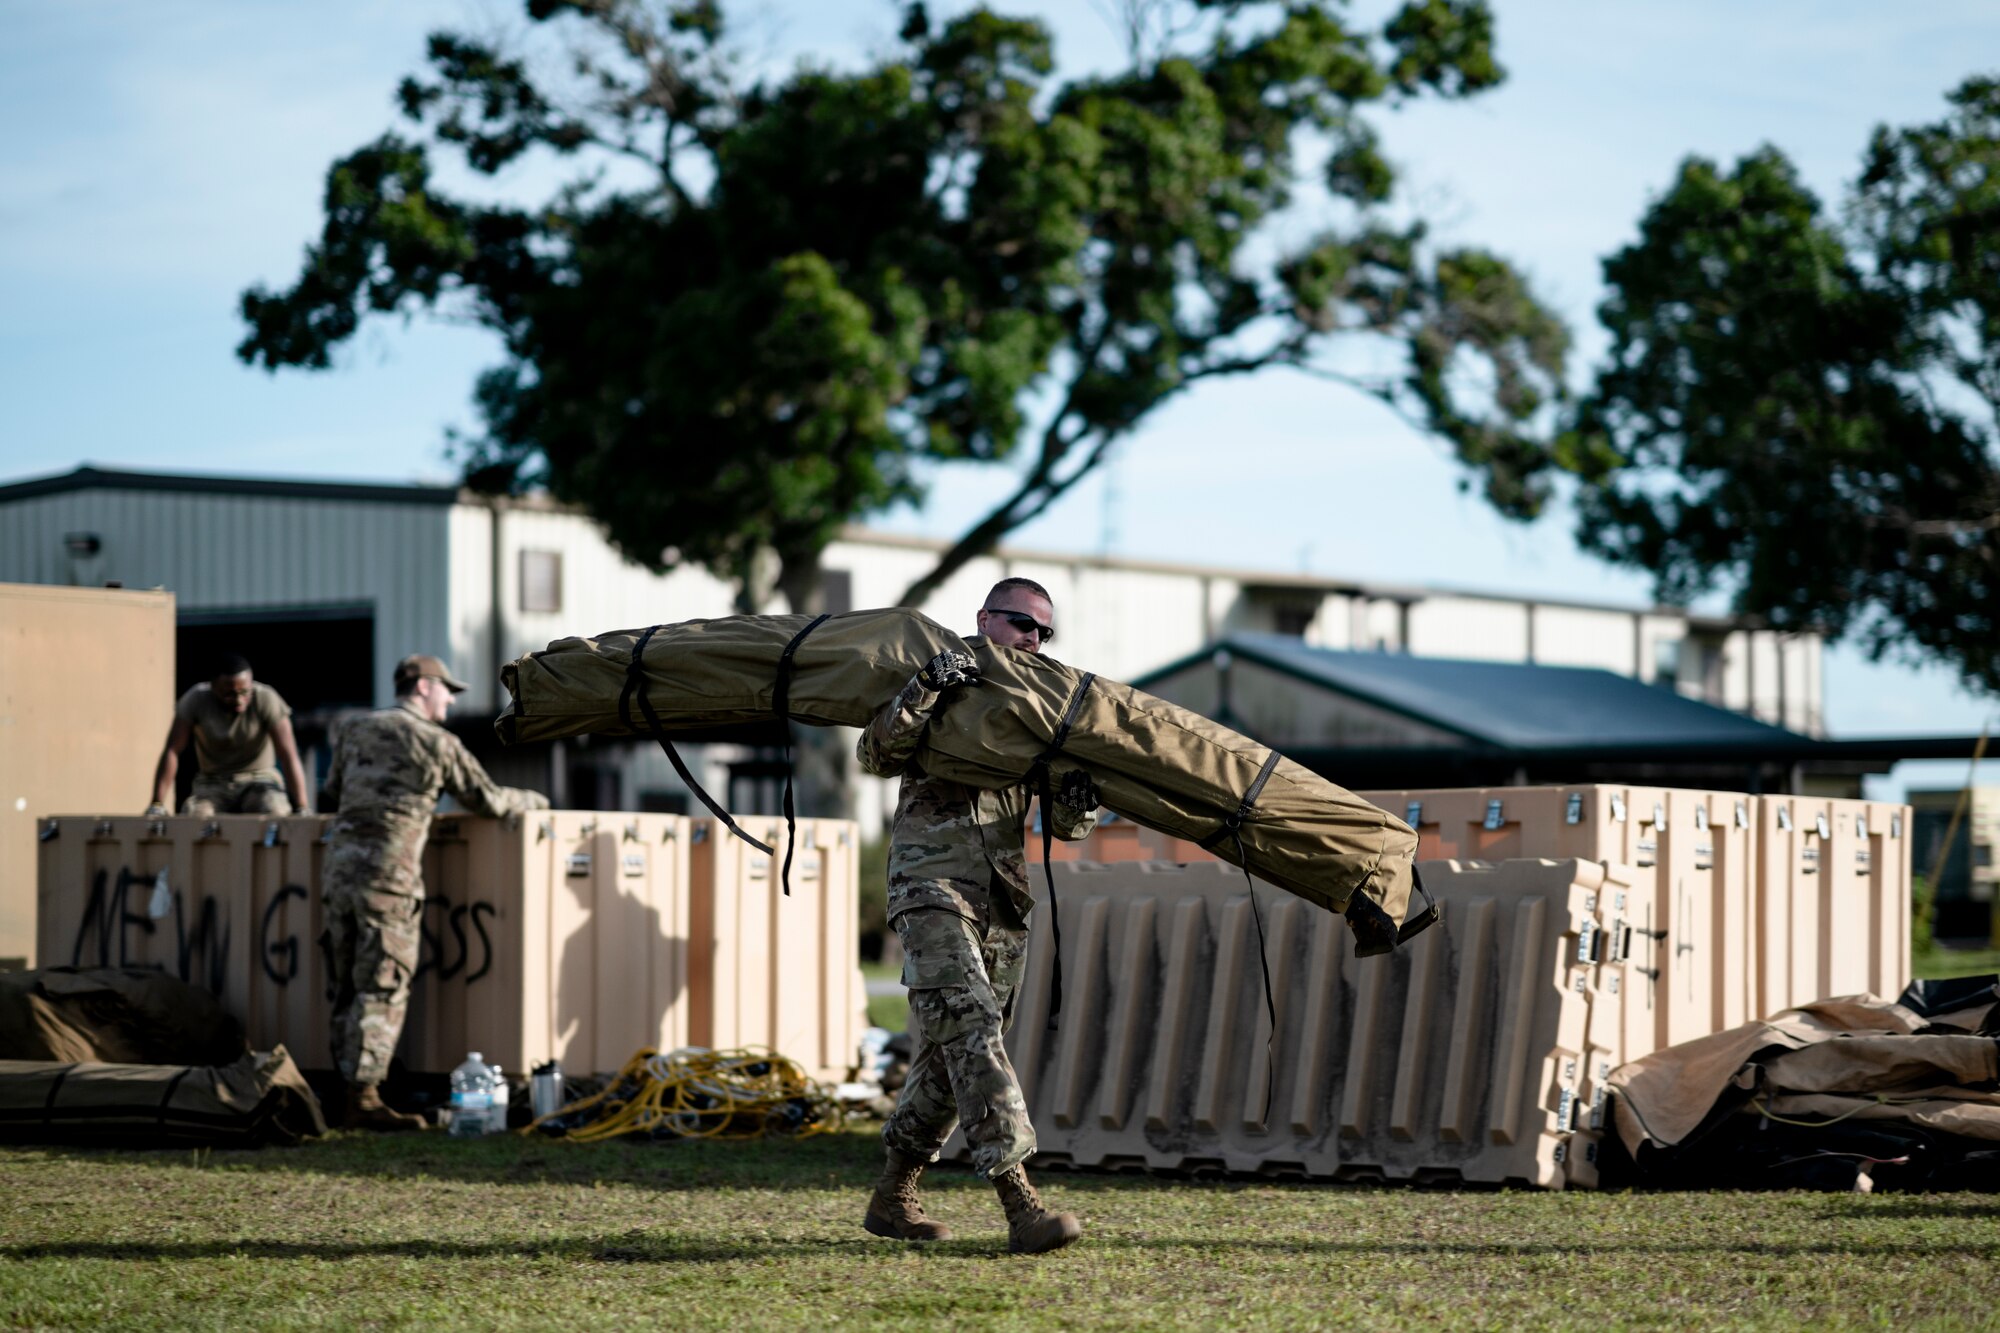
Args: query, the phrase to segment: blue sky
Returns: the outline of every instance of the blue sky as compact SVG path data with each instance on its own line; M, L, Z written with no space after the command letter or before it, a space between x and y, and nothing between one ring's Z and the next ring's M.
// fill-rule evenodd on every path
M330 373L269 375L238 364L236 298L246 285L288 283L317 224L326 164L394 124L391 94L433 28L522 28L519 6L498 0L359 0L311 7L244 0L78 0L11 8L0 53L0 237L0 480L65 470L79 463L311 477L442 480L452 475L441 445L448 426L469 427L472 376L496 357L491 337L473 329L391 321L369 324ZM1955 0L1900 7L1844 0L1688 1L1653 6L1496 1L1506 87L1469 104L1417 105L1381 119L1386 145L1444 239L1480 242L1515 260L1579 333L1579 368L1602 349L1594 318L1601 257L1629 240L1641 211L1689 152L1727 160L1774 142L1832 202L1875 125L1936 119L1944 93L2000 47L2000 6ZM1443 453L1377 407L1316 381L1267 377L1208 386L1174 405L1127 444L1101 483L1089 483L1016 539L1032 545L1636 603L1648 600L1648 581L1578 555L1561 512L1531 527L1506 523L1457 489ZM1839 646L1828 654L1827 705L1835 734L1976 730L1994 711L1937 671L1873 665ZM805 57L842 64L889 45L898 9L883 0L767 0L742 7L749 57L777 70ZM1004 475L964 469L939 474L926 508L880 521L894 530L949 536L998 496ZM1052 21L1066 70L1103 65L1119 55L1105 0L1016 5ZM1963 767L1906 766L1917 785L1955 785ZM531 166L499 187L539 193L543 169Z

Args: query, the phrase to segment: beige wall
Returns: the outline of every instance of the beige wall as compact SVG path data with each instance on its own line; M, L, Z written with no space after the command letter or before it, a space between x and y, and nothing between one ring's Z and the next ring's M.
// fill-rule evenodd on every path
M170 593L0 583L0 961L35 962L36 821L57 813L141 811L146 807L154 764L172 719L176 605Z

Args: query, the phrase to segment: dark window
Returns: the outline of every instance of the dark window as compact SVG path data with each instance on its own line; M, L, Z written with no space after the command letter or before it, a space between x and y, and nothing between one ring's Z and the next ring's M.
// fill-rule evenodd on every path
M523 612L558 613L562 611L562 557L560 552L524 549L520 552L519 569L520 574L519 610Z
M1295 637L1303 637L1315 618L1318 607L1307 605L1287 605L1274 608L1274 628L1277 633Z

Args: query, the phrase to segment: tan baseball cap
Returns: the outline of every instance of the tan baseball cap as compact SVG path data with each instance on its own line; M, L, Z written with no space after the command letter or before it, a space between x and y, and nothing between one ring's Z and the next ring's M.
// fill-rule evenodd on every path
M399 662L394 672L393 683L399 687L406 682L429 676L438 680L454 693L462 692L468 688L467 684L453 676L440 658L431 655L415 654L406 657Z

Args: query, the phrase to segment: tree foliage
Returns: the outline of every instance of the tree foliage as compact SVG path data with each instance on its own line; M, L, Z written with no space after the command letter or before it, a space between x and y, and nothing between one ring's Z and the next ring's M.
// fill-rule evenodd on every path
M1377 30L1354 27L1334 0L1125 0L1136 31L1165 34L1116 73L1059 84L1043 25L977 8L941 24L911 5L895 52L854 73L807 66L780 80L743 77L717 0L529 0L531 53L449 32L431 37L427 68L400 88L407 131L386 134L330 168L323 229L290 289L245 292L243 359L266 366L322 367L366 315L429 310L493 328L506 351L475 391L484 432L460 444L472 483L497 490L540 486L593 512L627 556L656 569L694 560L729 576L753 605L768 552L793 606L813 603L820 553L845 522L918 497L920 462L1017 460L1012 490L905 595L911 602L1062 496L1159 407L1200 381L1290 366L1369 392L1449 443L1504 512L1531 515L1547 497L1549 404L1559 396L1566 335L1504 260L1478 249L1438 249L1396 203L1396 174L1363 112L1420 96L1469 97L1501 81L1484 0L1409 0ZM536 205L481 202L433 182L432 157L445 152L492 176L532 156L570 162L562 187ZM1403 369L1379 378L1348 373L1325 350L1334 341L1387 343ZM1284 249L1268 224L1299 204L1327 223L1302 244Z
M1727 587L1738 608L1783 629L1857 635L1872 652L1935 656L1987 690L2000 685L2000 468L1994 414L2000 396L2000 84L1980 78L1958 88L1943 122L1875 133L1842 217L1830 217L1781 153L1767 147L1728 170L1691 158L1642 221L1638 239L1604 264L1611 295L1599 312L1613 344L1562 457L1582 474L1581 537L1588 550L1655 572L1662 595L1675 601Z

